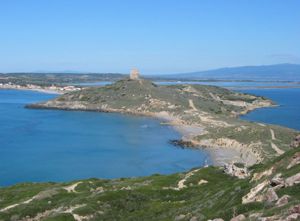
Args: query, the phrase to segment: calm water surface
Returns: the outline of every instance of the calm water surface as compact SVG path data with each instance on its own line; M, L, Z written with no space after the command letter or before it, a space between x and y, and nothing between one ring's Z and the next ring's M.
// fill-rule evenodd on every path
M169 144L168 140L179 138L179 134L170 127L161 125L158 120L142 117L134 117L115 114L84 112L77 112L46 110L33 110L24 108L25 104L53 98L55 95L46 94L28 91L0 90L0 185L8 185L28 181L66 181L93 177L106 178L137 176L149 175L155 173L167 174L187 170L193 167L202 166L205 162L209 162L208 154L203 151L177 148ZM273 108L264 108L256 110L242 117L243 119L281 125L300 130L300 89L257 89L241 91L267 97L275 101L280 106Z
M277 107L263 108L255 110L244 116L241 118L243 119L262 122L273 124L276 124L296 129L296 130L300 130L300 88L289 88L287 89L267 89L245 90L241 90L244 92L262 96L269 98L276 102L279 106Z
M287 82L248 82L220 81L202 81L204 82L198 81L157 81L156 84L163 85L169 85L186 84L207 85L211 85L223 87L228 88L246 88L265 87L300 87L300 85L295 83ZM73 85L90 86L102 86L107 85L112 83L113 82L105 81L100 81L102 82L82 83L75 84Z
M0 185L8 185L20 182L37 181L67 181L92 177L105 178L110 178L149 175L155 173L169 174L190 169L194 167L202 166L206 162L210 161L207 153L199 150L181 149L169 144L169 140L179 138L179 134L168 126L161 125L159 121L151 118L126 116L118 114L51 110L40 110L24 109L25 104L49 99L56 96L30 91L0 90Z

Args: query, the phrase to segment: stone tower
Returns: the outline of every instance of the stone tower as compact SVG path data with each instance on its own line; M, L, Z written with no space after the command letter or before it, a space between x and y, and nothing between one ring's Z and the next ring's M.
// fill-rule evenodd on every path
M132 69L130 73L130 78L131 80L135 80L139 79L140 75L138 70L136 69Z

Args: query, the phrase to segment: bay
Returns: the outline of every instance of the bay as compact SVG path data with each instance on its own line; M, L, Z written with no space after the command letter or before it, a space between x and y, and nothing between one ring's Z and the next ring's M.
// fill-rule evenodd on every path
M202 166L209 161L209 155L203 150L180 149L170 144L168 140L181 138L179 134L169 126L160 124L159 120L150 118L116 114L92 112L24 109L25 104L51 99L54 95L30 91L12 90L0 90L0 186L9 185L22 182L67 181L94 177L101 178L114 178L151 175L155 173L166 174L185 171L194 167Z

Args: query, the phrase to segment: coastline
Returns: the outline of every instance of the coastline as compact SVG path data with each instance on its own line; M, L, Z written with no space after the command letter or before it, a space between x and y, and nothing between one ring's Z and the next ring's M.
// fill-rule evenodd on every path
M214 143L206 143L204 144L193 139L195 136L208 133L204 125L194 124L188 124L180 119L176 117L169 114L168 112L164 111L156 113L152 112L144 112L114 109L109 108L103 109L90 109L82 106L78 104L73 106L69 105L63 108L61 107L45 106L38 104L31 104L26 106L26 108L43 109L52 109L70 111L87 111L96 112L113 113L126 114L135 116L139 116L152 117L157 119L161 121L161 124L172 126L173 129L180 133L181 137L178 141L188 143L188 142L192 145L189 147L181 145L183 148L187 148L202 149L208 152L211 158L212 166L223 166L230 163L237 162L241 162L249 166L253 165L257 163L261 162L261 158L250 149L236 145L230 144L227 146L219 146ZM246 114L256 109L266 107L275 106L271 103L267 106L258 106L255 108L252 107L246 112L241 113L239 116Z
M24 86L12 84L0 84L0 90L21 90L36 91L41 93L56 94L62 95L63 94L67 92L69 92L81 90L82 89L77 87L71 86L50 86L44 87L36 85L30 85Z
M207 133L204 126L196 125L187 125L182 123L177 119L170 117L164 117L161 115L154 115L153 117L163 120L162 124L173 126L171 127L181 134L181 139L176 141L177 145L183 148L203 149L209 153L211 162L213 166L223 166L227 164L243 161L246 165L253 165L261 161L254 153L249 150L245 150L244 148L236 146L226 147L215 146L214 144L210 144L207 146L200 145L202 144L197 141L193 138L198 135ZM243 114L247 114L248 112Z
M179 132L181 136L178 140L174 140L173 144L191 148L201 148L211 153L212 160L215 165L230 163L233 161L243 163L248 166L261 162L279 154L290 148L287 139L281 138L275 141L282 144L282 150L274 144L269 132L281 133L290 138L295 135L293 131L288 131L284 128L275 128L271 125L263 126L255 122L243 121L239 119L239 117L259 108L274 106L274 102L264 97L230 91L230 90L215 86L194 86L190 85L162 86L157 86L153 82L142 79L134 80L127 78L115 83L109 86L96 88L88 88L78 92L65 94L60 97L44 102L26 105L27 108L68 110L75 111L83 111L106 112L152 117L159 119L161 123L169 125ZM253 136L253 131L257 131Z
M53 90L43 89L38 89L22 88L8 88L0 87L0 90L14 90L29 91L34 91L42 93L51 94L56 94L60 95L65 93L62 92Z

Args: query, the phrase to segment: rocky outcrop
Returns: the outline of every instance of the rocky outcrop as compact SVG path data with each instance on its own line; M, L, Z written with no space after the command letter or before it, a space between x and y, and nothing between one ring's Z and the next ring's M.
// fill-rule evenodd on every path
M171 141L169 142L175 146L181 147L184 148L188 147L189 148L198 146L196 144L191 141L182 140L182 139L180 140L169 140Z
M274 168L272 166L271 168L262 172L258 173L254 173L252 178L251 181L251 182L259 180L264 177L269 176L273 173Z
M277 189L278 189L284 186L285 185L285 181L284 180L281 176L282 176L281 173L279 173L275 175L271 180L271 186Z
M239 152L239 157L240 161L249 166L253 165L262 161L263 160L261 156L260 151L256 151L263 145L260 142L247 144L239 142L237 140L224 137L219 137L221 138L213 139L203 139L197 140L197 144L202 147L212 148L219 149L217 148L229 149L233 149Z
M292 198L288 195L284 195L279 199L278 200L275 205L278 207L280 207L286 205L289 201L290 198Z
M265 196L265 201L268 202L273 202L278 200L278 196L273 188L271 188L267 189L267 190L264 196Z
M298 213L295 213L291 214L284 219L283 221L299 221L300 219L300 214Z
M182 214L179 215L174 218L174 221L180 221L185 219L186 217L186 215Z
M242 221L246 220L246 219L245 215L241 214L231 219L230 221Z
M296 205L290 208L289 211L291 213L296 213L300 214L300 204Z
M285 186L293 186L300 183L300 173L298 173L294 175L290 177L288 177L285 181Z
M250 173L249 173L247 168L245 167L239 167L235 165L237 164L232 163L230 164L225 164L224 167L224 172L229 175L231 176L238 177L240 179L244 179L250 176Z
M300 164L300 153L297 153L293 155L292 160L290 163L287 167L287 169L289 169L295 166L296 165Z
M250 192L242 198L242 203L244 204L259 201L263 201L263 196L260 194L258 193L261 193L263 189L269 185L269 181L267 180L264 181L260 183L250 190Z
M291 147L294 147L295 148L300 146L300 133L298 136L297 135L293 141L292 140Z

